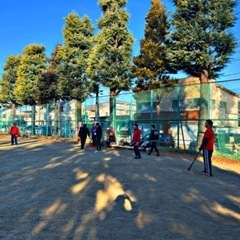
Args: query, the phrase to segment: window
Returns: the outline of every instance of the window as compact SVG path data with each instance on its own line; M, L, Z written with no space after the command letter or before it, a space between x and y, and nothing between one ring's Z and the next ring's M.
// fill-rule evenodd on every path
M210 105L211 110L214 110L215 108L215 100L211 100Z
M193 109L195 109L199 107L199 98L191 98L189 99L180 99L180 103L179 104L180 110ZM178 100L173 100L172 103L172 109L176 111L178 110Z
M178 110L178 100L173 100L172 103L172 109L176 111Z
M191 109L195 109L198 108L199 104L199 99L197 98L190 98L192 99L187 99L187 108Z
M220 110L224 111L226 114L227 110L227 103L223 101L220 101Z

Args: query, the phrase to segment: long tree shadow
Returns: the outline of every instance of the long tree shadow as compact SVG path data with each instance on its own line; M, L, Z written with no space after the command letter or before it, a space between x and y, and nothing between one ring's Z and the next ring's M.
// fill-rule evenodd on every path
M190 172L186 170L190 162L188 158L181 155L174 157L163 153L160 157L143 155L143 159L134 159L131 150L115 150L94 154L92 149L87 148L84 152L79 152L79 146L68 143L51 143L36 142L11 149L4 150L1 156L0 183L1 216L4 220L0 222L0 237L23 239L144 239L202 239L204 233L208 232L208 239L236 239L239 235L240 206L239 181L239 174L222 170L214 167L214 178L203 177L199 174L201 166L198 162Z

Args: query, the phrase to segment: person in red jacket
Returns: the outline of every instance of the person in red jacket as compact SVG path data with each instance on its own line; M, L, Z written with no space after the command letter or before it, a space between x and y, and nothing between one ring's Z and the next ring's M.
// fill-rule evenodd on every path
M134 130L132 140L133 140L134 148L135 155L135 159L140 159L141 157L140 151L139 149L140 145L141 131L138 127L138 125L136 122L134 125Z
M14 123L10 130L11 139L11 143L13 146L15 142L16 146L18 144L17 139L17 138L20 134L19 128L18 127L16 123Z
M202 175L207 176L212 176L212 161L211 161L214 145L214 132L212 128L213 124L212 120L208 119L205 123L206 130L203 137L201 147L200 145L199 151L203 151L204 169L201 173Z

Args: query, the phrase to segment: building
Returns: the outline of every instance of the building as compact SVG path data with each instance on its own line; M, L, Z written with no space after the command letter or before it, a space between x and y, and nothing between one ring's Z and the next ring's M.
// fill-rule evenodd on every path
M133 117L133 115L136 111L136 106L135 102L134 104L127 102L121 101L117 101L116 104L116 117L121 116L128 116L130 120L131 118L131 114ZM89 121L93 122L95 121L96 111L96 106L95 104L93 105L89 105L83 106L83 112L87 112L86 113L88 117ZM110 115L110 109L109 102L101 102L103 103L99 103L99 117L101 118L103 117L108 118Z
M239 110L238 106L239 102L239 95L218 84L212 79L208 84L200 85L199 78L189 78L180 80L177 87L166 89L158 89L143 93L136 93L137 105L137 111L134 117L134 119L143 125L148 125L152 122L155 122L157 126L162 132L171 134L181 142L189 143L196 140L197 136L200 111L200 105L201 101L206 101L207 117L213 120L216 131L223 131L227 132L237 131L238 129ZM200 90L204 93L206 99L201 99Z

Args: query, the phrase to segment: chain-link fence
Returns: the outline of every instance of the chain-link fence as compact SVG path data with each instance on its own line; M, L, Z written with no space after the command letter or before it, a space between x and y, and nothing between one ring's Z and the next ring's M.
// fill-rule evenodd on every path
M131 142L131 137L134 123L138 123L141 130L143 140L146 140L151 128L151 124L155 124L160 133L159 146L181 149L191 151L196 150L196 145L199 126L199 122L205 122L206 119L210 119L214 122L215 140L215 154L227 155L230 154L239 158L240 152L239 95L222 86L212 82L200 85L198 79L194 78L191 78L179 81L178 85L179 86L136 93L130 92L125 92L118 95L115 100L114 115L110 115L110 95L105 95L97 94L98 97L91 97L81 104L74 101L66 102L62 101L54 104L47 104L43 106L36 106L35 111L35 122L34 119L31 106L24 106L16 108L8 109L1 108L0 117L0 132L4 134L8 133L10 128L15 121L20 128L22 133L27 136L53 136L57 138L76 138L79 127L82 122L86 123L90 130L96 122L100 123L104 130L103 139L107 138L109 127L113 127L116 133L117 144L127 144Z

